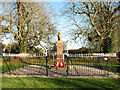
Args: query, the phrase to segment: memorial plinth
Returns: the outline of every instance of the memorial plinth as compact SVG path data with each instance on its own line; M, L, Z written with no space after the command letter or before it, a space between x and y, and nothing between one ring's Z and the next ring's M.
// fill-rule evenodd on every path
M66 62L64 62L63 55L63 43L61 39L61 33L59 31L58 36L58 42L56 43L57 49L57 56L55 64L55 67L66 67Z
M57 57L56 62L63 62L64 61L63 58L63 42L62 41L58 41L56 44L57 48Z

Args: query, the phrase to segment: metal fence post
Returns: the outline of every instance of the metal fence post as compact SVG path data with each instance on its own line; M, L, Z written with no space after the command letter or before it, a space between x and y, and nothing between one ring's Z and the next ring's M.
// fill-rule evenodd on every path
M67 56L66 55L67 60L67 64L66 62L67 68L67 72L66 70L67 74L68 75L69 75L68 70L69 72L68 61L69 57Z
M9 58L9 66L8 64L9 72L9 76L11 74L11 70L10 66L11 62L11 58Z
M20 67L20 59L19 61L19 69ZM21 57L20 58L21 60Z
M47 55L46 58L46 76L48 76L48 68L47 63L48 65Z

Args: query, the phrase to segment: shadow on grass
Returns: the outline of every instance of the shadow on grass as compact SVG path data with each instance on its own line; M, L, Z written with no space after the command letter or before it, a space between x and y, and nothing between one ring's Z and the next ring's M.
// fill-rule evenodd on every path
M54 84L55 86L59 88L59 87L70 88L119 88L119 83L116 81L119 81L120 83L120 79L114 80L116 79L93 79L95 78L90 79L86 79L76 78L78 79L74 78L70 78L72 79L66 78L55 78L53 79L46 79L49 81L47 82L51 84L50 85Z
M16 88L14 87L21 88L21 87L28 88L96 88L100 89L98 88L104 89L108 88L114 90L112 89L117 90L118 90L120 86L119 87L120 83L120 79L107 79L109 78L102 79L98 79L90 78L86 79L82 78L47 78L31 77L13 77L7 78L9 77L4 77L3 76L2 81L3 88Z
M106 79L92 79L94 80L88 79L81 79L77 81L81 81L84 82L93 87L94 87L98 88L96 87L101 88L119 88L118 80L112 79L108 79L104 78Z
M119 74L120 76L120 65L118 66L116 66L116 70L117 74Z

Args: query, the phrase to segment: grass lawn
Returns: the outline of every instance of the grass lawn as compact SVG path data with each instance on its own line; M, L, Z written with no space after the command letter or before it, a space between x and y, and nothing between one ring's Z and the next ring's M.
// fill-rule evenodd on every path
M114 88L115 90L119 90L120 86L120 79L112 79L108 78L100 79L90 78L86 79L80 78L47 78L31 77L3 77L2 80L2 88Z
M120 76L120 63L117 63L116 66L116 70L117 74L119 74Z
M46 63L31 63L27 62L23 63L15 62L10 62L12 63L9 63L5 64L7 63L2 64L1 62L0 66L2 67L2 73L5 72L9 72L9 70L14 70L18 68L20 68L24 66L31 65L46 65ZM53 62L49 62L48 65L54 65L54 63Z
M2 88L98 88L98 89L100 88L104 90L103 88L111 88L111 89L113 88L115 90L120 90L120 78L115 79L109 78L100 79L90 78L86 79L88 78L85 79L81 78L47 78L31 77L2 77ZM119 74L120 74L120 63L117 63L116 68L118 69L116 69ZM12 65L16 68L18 68L18 64L17 63L15 64L13 63ZM81 65L83 65L83 63L78 63ZM46 63L40 63L43 65ZM38 64L36 63L31 63L34 64ZM13 67L12 69L14 69ZM50 65L50 62L49 63Z
M1 64L2 66L2 73L5 72L9 72L9 70L14 70L18 68L22 67L29 64L24 63L20 63L10 62L12 63L9 63L5 64L7 63Z

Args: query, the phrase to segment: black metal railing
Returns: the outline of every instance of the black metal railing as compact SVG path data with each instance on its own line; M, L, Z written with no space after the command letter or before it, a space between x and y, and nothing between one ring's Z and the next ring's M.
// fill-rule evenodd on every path
M42 75L51 76L57 74L55 75L59 75L68 76L66 75L73 76L106 76L110 74L116 73L116 63L115 56L106 56L102 54L101 55L97 55L92 53L93 54L66 54L62 56L62 60L63 59L65 60L62 62L66 62L66 67L63 68L55 67L54 66L55 63L57 58L57 54L50 53L46 55L39 55L41 54L36 55L20 56L3 56L2 73L22 75Z
M2 73L14 74L23 75L30 75L34 74L35 75L43 74L44 75L48 75L47 70L47 65L48 61L47 60L47 56L43 55L45 56L36 56L31 55L27 56L3 56L2 71ZM40 71L42 71L39 69L43 69L43 70L42 74ZM44 70L45 68L45 72Z
M67 75L80 76L95 76L108 75L114 73L116 73L116 61L114 57L108 57L100 55L99 56L90 54L69 54L65 57L67 57Z

